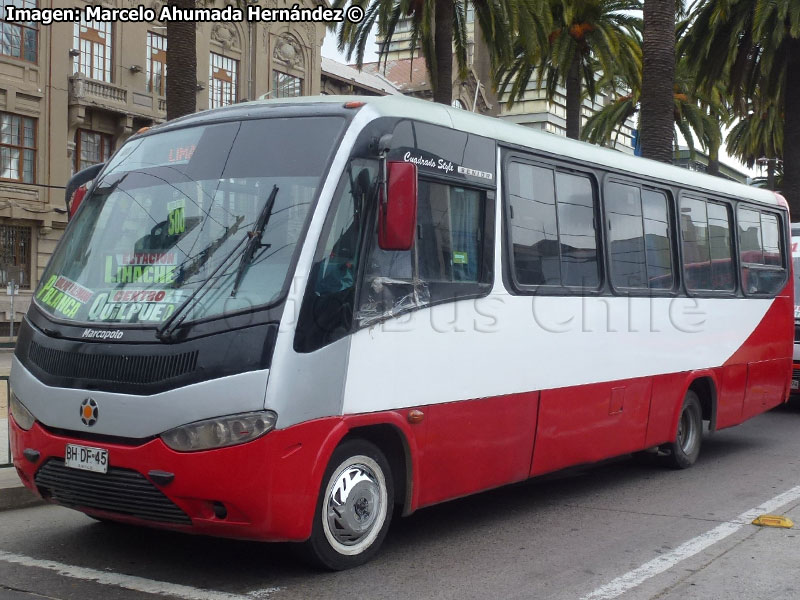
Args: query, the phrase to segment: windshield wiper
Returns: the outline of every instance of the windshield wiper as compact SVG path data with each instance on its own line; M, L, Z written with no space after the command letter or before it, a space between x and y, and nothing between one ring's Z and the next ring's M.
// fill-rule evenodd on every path
M244 236L225 257L208 277L183 301L163 324L156 329L156 337L161 341L169 341L174 331L185 319L185 314L180 320L176 320L185 310L195 298L201 290L205 289L208 282L213 280L222 267L228 265L230 259L241 249L243 242L248 239Z
M271 245L262 243L264 233L270 219L279 188L275 185L272 190L258 217L252 231L248 232L247 244L242 254L236 273L235 279L231 293L231 297L235 297L244 275L252 260L254 252L258 248L267 248Z

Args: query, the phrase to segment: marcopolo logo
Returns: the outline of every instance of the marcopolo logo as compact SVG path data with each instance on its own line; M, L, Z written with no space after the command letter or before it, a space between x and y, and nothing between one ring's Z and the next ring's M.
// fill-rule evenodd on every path
M82 338L95 339L110 339L117 340L122 338L125 333L121 330L101 330L86 328L82 334Z
M96 423L98 418L98 406L95 400L91 398L85 398L81 404L80 409L80 417L83 424L90 427Z

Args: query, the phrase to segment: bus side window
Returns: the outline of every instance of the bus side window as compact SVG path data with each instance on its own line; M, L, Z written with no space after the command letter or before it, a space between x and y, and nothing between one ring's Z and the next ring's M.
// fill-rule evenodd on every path
M419 180L417 234L414 246L410 251L382 251L377 244L377 230L374 223L365 270L358 320L361 325L368 325L413 308L427 305L434 299L454 299L475 293L475 285L486 281L489 275L482 270L484 243L485 211L485 194L477 190L428 181Z
M323 230L303 301L294 344L297 351L306 352L312 351L343 337L351 330L355 299L355 292L364 219L364 210L373 195L375 165L364 166L356 159L344 175L337 198Z
M776 294L785 281L785 270L782 257L780 227L777 215L763 212L754 209L739 207L737 216L739 233L741 272L744 291L748 294Z

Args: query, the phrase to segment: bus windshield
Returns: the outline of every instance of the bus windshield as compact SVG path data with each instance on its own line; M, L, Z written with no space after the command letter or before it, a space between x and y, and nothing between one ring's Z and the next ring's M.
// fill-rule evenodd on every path
M156 326L168 319L192 293L204 288L184 307L186 320L209 318L275 303L281 297L309 210L345 121L340 116L266 119L219 123L162 132L132 140L119 151L81 207L48 266L34 297L39 306L57 319L87 323L141 324Z

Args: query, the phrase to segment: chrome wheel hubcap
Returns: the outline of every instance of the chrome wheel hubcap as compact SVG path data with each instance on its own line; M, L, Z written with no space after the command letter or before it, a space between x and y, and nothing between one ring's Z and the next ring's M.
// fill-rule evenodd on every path
M366 456L360 456L346 461L332 478L328 486L323 524L326 537L338 551L348 554L354 554L362 551L372 543L377 536L385 520L387 507L387 494L383 474L377 464Z

